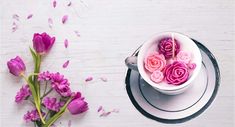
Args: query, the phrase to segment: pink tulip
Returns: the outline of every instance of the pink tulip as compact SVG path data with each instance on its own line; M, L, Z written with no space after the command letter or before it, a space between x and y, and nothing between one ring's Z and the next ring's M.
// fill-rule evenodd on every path
M86 101L85 102L83 97L81 97L81 93L79 92L77 92L72 101L68 104L67 108L70 112L70 113L74 115L82 113L88 110L88 104Z
M16 76L20 76L21 75L25 72L26 68L24 63L22 59L18 56L16 56L16 57L7 62L7 65L10 73Z
M55 37L51 37L46 33L45 32L41 34L37 33L35 33L33 39L33 46L35 50L35 51L41 55L46 54L48 51L49 53L49 51L53 45L55 41Z

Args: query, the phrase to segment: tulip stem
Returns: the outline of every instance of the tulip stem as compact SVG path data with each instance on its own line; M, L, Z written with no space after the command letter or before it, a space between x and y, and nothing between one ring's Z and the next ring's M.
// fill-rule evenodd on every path
M39 115L41 120L44 125L45 123L45 122L42 116L42 114L40 108L40 104L37 97L38 96L36 92L35 87L33 85L28 79L30 79L31 75L29 78L25 78L27 77L23 74L21 74L21 75L28 84L31 92L32 92L33 100L34 98L34 103Z
M43 95L40 99L42 99L46 96L51 92L52 92L53 89L52 88L44 94Z

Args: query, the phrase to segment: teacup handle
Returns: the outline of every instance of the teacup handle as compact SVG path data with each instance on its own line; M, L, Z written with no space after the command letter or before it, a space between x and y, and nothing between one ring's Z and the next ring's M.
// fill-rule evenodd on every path
M125 60L125 63L128 68L133 70L138 71L137 62L137 56L129 56L131 57L127 57Z

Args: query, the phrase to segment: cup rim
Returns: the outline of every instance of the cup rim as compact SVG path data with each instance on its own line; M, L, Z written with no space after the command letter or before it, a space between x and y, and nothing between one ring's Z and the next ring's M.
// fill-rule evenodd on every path
M200 71L201 66L202 62L201 63L202 59L201 54L199 48L197 46L190 37L181 33L177 32L169 31L164 31L166 32L162 32L152 35L152 37L148 39L147 39L141 47L137 57L137 67L139 71L140 74L145 81L149 84L155 88L160 90L163 91L172 91L179 90L188 86L196 77ZM180 85L176 85L171 87L159 85L158 83L151 82L149 77L144 75L143 73L147 73L144 71L144 67L140 67L141 65L141 61L143 64L143 61L139 59L141 58L139 57L143 57L143 55L147 49L145 48L151 43L153 43L152 39L153 40L162 35L166 35L174 33L175 37L177 35L181 36L185 38L193 44L196 49L200 54L199 57L200 55L199 61L200 59L199 66L197 63L196 69L195 67L194 72L192 76L184 83Z

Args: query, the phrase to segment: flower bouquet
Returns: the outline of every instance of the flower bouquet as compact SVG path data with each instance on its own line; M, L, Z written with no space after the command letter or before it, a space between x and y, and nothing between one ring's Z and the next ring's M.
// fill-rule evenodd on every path
M35 49L30 48L31 53L34 61L34 72L26 76L25 72L26 68L24 63L22 59L18 56L8 61L7 64L10 73L17 77L21 77L25 80L26 84L21 87L21 88L15 97L15 102L19 104L25 101L30 101L33 105L32 109L25 114L23 118L27 122L33 122L35 127L49 127L53 125L55 121L61 117L67 110L73 115L79 114L88 111L88 103L84 99L84 97L82 97L80 92L72 92L70 88L70 82L63 75L58 72L54 73L48 71L40 72L41 61L43 56L49 52L53 45L55 41L55 37L51 37L46 33L38 34L40 33L35 33L33 39L33 48Z

